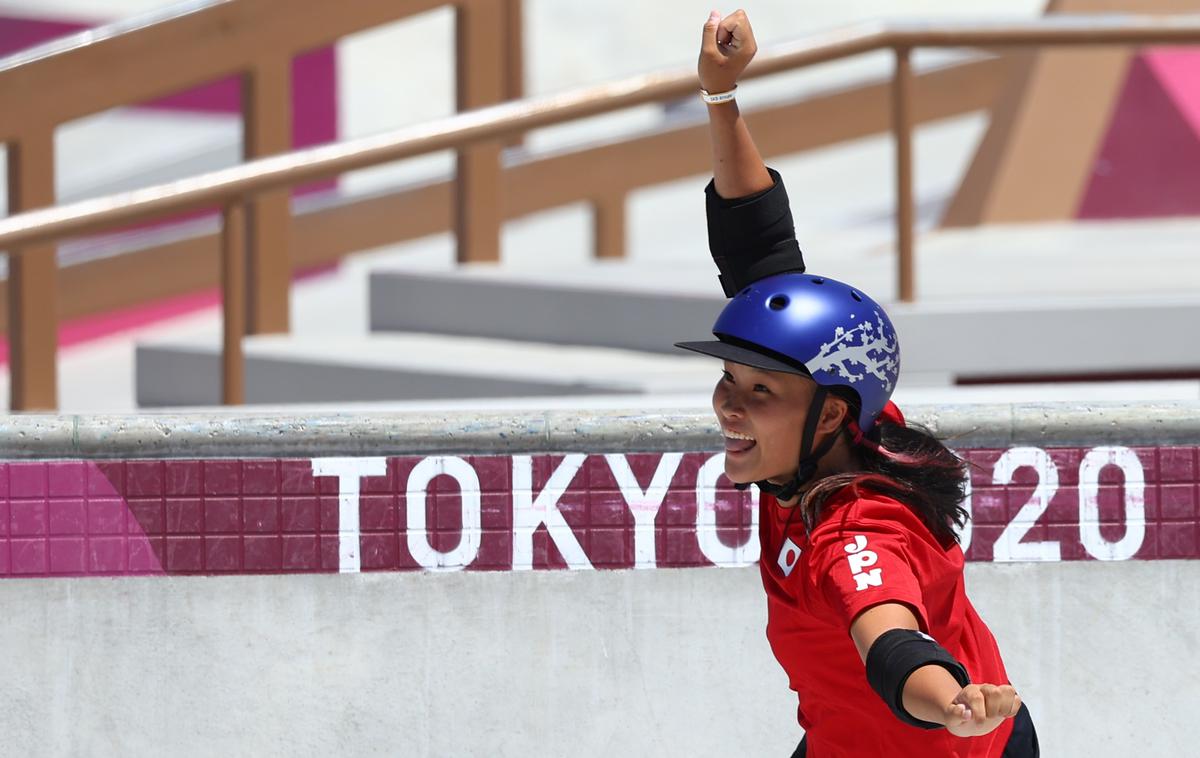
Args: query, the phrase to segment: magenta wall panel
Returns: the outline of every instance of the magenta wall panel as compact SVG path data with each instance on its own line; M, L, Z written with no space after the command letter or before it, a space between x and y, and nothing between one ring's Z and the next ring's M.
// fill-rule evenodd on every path
M721 474L721 456L712 453L494 456L298 459L0 462L0 574L7 577L54 576L452 570L598 569L747 565L758 559L755 496L734 490ZM969 561L1032 561L1200 558L1200 447L1181 447L970 450L972 523L962 536Z
M1114 108L1104 140L1096 157L1077 215L1083 219L1185 216L1200 214L1200 48L1163 48L1144 51L1134 59Z

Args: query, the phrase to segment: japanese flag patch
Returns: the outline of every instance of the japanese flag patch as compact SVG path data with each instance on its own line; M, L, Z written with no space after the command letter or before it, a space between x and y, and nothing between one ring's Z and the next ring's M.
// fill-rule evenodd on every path
M794 568L798 561L801 553L801 549L790 538L786 538L781 548L777 561L785 577L788 577Z

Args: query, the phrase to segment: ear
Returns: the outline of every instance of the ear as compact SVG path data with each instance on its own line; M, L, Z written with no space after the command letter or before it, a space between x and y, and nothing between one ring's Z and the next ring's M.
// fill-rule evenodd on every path
M843 427L849 412L848 403L842 398L830 393L826 399L821 411L821 417L818 423L817 432L819 436L835 433Z

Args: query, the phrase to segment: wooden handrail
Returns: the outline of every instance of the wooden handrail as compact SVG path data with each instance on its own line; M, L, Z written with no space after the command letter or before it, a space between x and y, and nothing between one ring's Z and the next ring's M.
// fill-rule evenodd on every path
M223 203L274 189L285 188L384 163L481 142L649 103L672 100L693 94L696 86L694 68L688 67L641 75L557 94L504 103L374 135L263 158L186 179L44 209L35 210L0 219L0 250L85 234L165 214ZM984 28L954 25L858 26L761 51L743 77L749 79L883 49L910 49L918 47L991 47L1041 45L1200 44L1199 14L1173 17L1107 16L1080 18L1056 17Z
M9 162L10 211L21 212L53 204L53 131L60 124L115 107L138 103L231 76L241 77L244 158L250 160L291 150L292 58L349 35L441 7L455 9L458 110L469 110L521 96L522 63L512 59L521 48L520 0L338 0L196 0L84 32L0 60L0 139L19 160ZM14 380L11 405L15 410L55 406L54 340L32 353L21 346L45 341L29 331L56 330L53 249L16 251L23 264L10 268L9 326ZM290 224L286 186L275 191L257 193L246 201L246 333L287 332L291 267L287 234ZM499 193L496 173L468 168L495 165L501 144L473 144L460 149L458 158L469 178L458 186L465 193L460 203L495 204ZM466 260L497 260L499 251L484 232L471 239L459 234L459 258Z
M626 235L616 203L642 188L678 180L710 171L708 120L702 108L673 110L666 122L614 140L596 140L546 152L505 151L502 161L502 214L506 221L580 202L596 209L595 256L604 257L606 250L624 256ZM77 319L219 286L220 237L211 220L181 228L147 230L88 242L83 260L60 264L61 319ZM311 195L293 205L289 235L293 272L326 266L358 251L454 231L454 178L449 175L412 185L392 187L367 193ZM796 98L769 102L743 111L765 156L777 156L803 152L891 132L890 75ZM914 76L913 123L924 124L993 108L1021 69L1018 55L989 56L920 70ZM0 283L0 332L4 329L4 289Z
M476 144L493 143L517 133L644 104L692 95L696 85L691 67L640 76L560 94L481 108L432 122L372 136L261 159L189 179L57 207L21 213L0 221L0 248L24 248L150 217L215 204L229 208L261 194L364 167L450 148L462 150ZM894 126L899 164L897 230L902 301L914 300L911 171L905 168L911 155L911 119L906 101L910 91L908 52L917 47L1020 47L1049 45L1176 44L1200 43L1200 16L1113 16L1052 16L1041 19L989 24L941 23L862 25L805 38L793 44L762 51L745 76L758 77L882 49L892 49L897 55ZM470 216L460 219L460 230L470 226ZM460 211L476 212L470 204L460 205ZM487 230L499 238L494 223ZM612 236L611 224L603 233ZM495 207L484 210L495 216Z
M183 13L172 7L147 15L143 24L138 18L79 33L62 42L47 43L45 52L31 51L0 60L0 93L20 93L21 107L0 108L0 141L20 137L31 123L60 124L115 107L138 103L251 70L265 60L284 59L333 43L341 37L438 8L474 0L337 0L225 0L181 6ZM103 71L102 81L88 74Z
M0 57L0 73L47 59L78 51L116 37L127 35L145 28L155 26L205 10L213 6L228 3L230 0L181 0L173 3L114 21L53 38L24 49Z

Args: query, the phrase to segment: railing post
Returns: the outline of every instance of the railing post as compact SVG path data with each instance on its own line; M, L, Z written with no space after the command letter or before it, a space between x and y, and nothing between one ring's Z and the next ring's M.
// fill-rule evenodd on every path
M285 333L289 330L289 294L291 278L290 232L290 191L284 189L261 193L246 204L247 237L246 242L246 325L248 334ZM292 62L288 56L276 56L259 62L243 76L242 87L244 128L243 157L248 160L292 150Z
M505 66L504 101L518 100L524 97L524 51L523 0L503 0L505 16L504 24L506 40L503 53ZM524 141L524 134L515 134L503 141L506 147L520 146Z
M57 277L56 244L40 244L8 252L8 327L10 358L10 406L12 410L55 410L57 406L56 350L57 346ZM8 144L7 181L9 213L16 213L55 204L54 153L54 126L47 125L38 131L27 133Z
M914 221L911 92L912 73L909 47L896 47L895 52L895 66L892 91L893 120L896 154L896 227L898 262L898 299L903 302L913 302L915 297L914 252Z
M619 192L611 192L593 200L594 232L594 254L597 259L617 259L625 257L626 248L625 195Z
M224 207L222 215L221 250L221 273L223 316L222 378L221 389L222 403L226 405L239 405L245 403L245 367L242 343L245 332L246 257L245 253L247 234L246 209L240 200L234 200Z
M455 225L458 262L497 262L500 258L500 239L503 216L501 189L501 141L495 140L465 147L458 151L455 191ZM504 8L501 0L459 0L456 16L456 56L457 106L461 112L502 102L504 96L506 36L496 31L504 28Z

